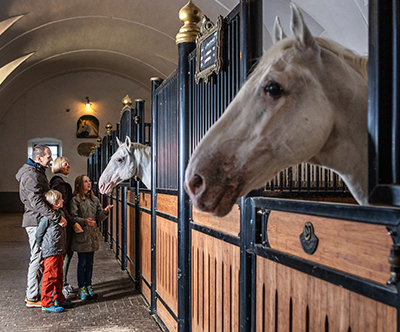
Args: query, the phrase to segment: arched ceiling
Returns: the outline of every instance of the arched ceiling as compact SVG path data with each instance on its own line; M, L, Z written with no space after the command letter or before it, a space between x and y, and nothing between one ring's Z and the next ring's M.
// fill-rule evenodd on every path
M187 0L67 0L1 0L0 26L0 120L17 99L35 86L51 78L71 72L88 71L103 71L129 79L145 89L150 90L150 78L155 76L166 78L177 66L177 49L174 38L182 25L178 18L179 10L185 5ZM296 3L302 8L307 23L314 34L329 37L362 54L367 52L368 42L367 35L368 27L367 16L368 4L367 0L297 0ZM278 15L287 34L289 29L290 13L288 0L263 0L264 29L264 49L270 46L274 18ZM220 15L225 16L238 4L238 0L194 0L195 4L213 21Z

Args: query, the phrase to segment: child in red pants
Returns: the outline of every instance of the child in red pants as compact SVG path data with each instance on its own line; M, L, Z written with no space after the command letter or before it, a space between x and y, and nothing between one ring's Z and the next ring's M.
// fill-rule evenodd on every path
M37 244L41 248L44 261L44 268L42 284L42 293L41 297L42 307L42 311L54 313L63 311L65 307L73 307L72 302L66 300L62 292L63 286L63 256L66 246L66 233L65 224L56 223L43 216L41 216L36 235ZM62 194L55 190L49 190L45 195L46 200L53 210L57 210L62 208L63 204ZM54 302L51 295L54 294ZM62 209L60 211L63 216Z

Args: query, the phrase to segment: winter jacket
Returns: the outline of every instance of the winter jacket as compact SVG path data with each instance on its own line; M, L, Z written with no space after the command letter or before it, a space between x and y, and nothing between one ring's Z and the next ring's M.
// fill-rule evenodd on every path
M101 222L107 218L107 214L105 214L98 198L97 197L91 198L88 193L83 201L79 196L74 196L70 203L70 214L80 225L84 231L83 233L77 233L73 232L73 235L71 247L73 251L80 252L90 252L99 250L99 245L98 228L95 226L88 226L84 220L89 217L98 222Z
M37 163L36 163L30 158L27 163L22 166L16 174L16 178L19 182L19 191L20 199L24 205L24 209L25 211L23 216L22 227L34 226L38 226L40 215L42 215L54 222L58 223L61 217L59 211L53 211L46 203L44 199L44 193L50 189L49 183L46 176L44 168Z
M63 254L65 253L66 243L66 229L57 223L50 221L47 217L41 216L40 218L39 225L36 232L36 240L38 245L41 249L43 258Z
M69 212L70 201L71 201L73 195L71 185L64 180L61 175L54 175L50 181L50 188L59 191L62 195L62 197L64 202L62 210L64 213L65 217L67 221L67 227L71 227L72 228L76 222Z

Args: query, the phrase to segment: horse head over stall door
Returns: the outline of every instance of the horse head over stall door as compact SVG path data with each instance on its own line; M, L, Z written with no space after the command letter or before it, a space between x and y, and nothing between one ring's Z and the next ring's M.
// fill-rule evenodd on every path
M99 180L99 189L102 194L107 194L111 192L113 188L123 181L135 176L142 180L142 181L147 188L151 188L151 147L138 143L132 143L128 136L123 144L117 137L118 148L111 158L107 166L104 170Z
M210 129L195 150L187 167L185 177L185 187L195 206L201 210L220 216L226 215L231 209L237 198L263 185L282 169L304 162L323 166L334 170L343 178L352 194L360 204L367 204L367 117L368 97L367 58L359 56L335 42L312 36L297 6L291 3L291 28L293 36L289 38L284 34L278 20L276 20L274 30L274 44L264 55L249 79L231 103L223 115Z

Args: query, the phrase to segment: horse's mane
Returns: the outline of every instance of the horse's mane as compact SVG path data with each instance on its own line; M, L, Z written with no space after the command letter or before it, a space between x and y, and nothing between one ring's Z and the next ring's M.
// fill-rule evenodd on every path
M335 54L355 70L367 81L368 79L368 56L361 56L355 52L334 41L327 39L319 37L314 37L318 45L322 48L331 52ZM280 54L283 51L292 47L297 41L293 38L286 38L272 46L267 52L268 56L272 56Z

